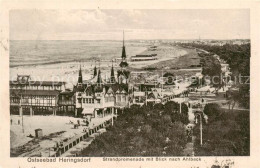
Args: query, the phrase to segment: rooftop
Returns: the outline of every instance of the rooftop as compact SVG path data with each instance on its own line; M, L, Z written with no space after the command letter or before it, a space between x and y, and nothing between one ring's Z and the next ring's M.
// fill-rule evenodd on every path
M9 81L9 84L18 85L26 85L41 86L61 86L65 84L65 82L55 81L31 81L25 82L13 81Z
M23 95L39 96L57 96L59 93L59 91L53 90L24 90L10 89L10 95L13 96L17 96L22 94Z

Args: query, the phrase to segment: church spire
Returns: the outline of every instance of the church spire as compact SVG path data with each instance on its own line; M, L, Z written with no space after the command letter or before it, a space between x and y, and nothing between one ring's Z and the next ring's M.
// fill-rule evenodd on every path
M123 33L123 41L122 54L121 56L122 60L120 64L120 67L123 68L127 67L128 65L128 63L126 61L126 54L124 42L124 30Z
M83 80L81 68L81 64L80 63L80 68L79 72L78 81L79 84L82 84Z
M100 66L100 62L99 64L99 69L97 79L97 84L99 84L99 86L102 82L101 73Z
M98 74L97 73L96 63L95 61L94 74L93 73L94 77Z
M113 64L113 59L112 61L112 65L111 72L111 78L110 76L111 80L110 82L113 83L115 83L115 78Z
M102 82L101 74L101 70L99 69L98 73L97 82L99 84L103 83Z
M124 29L123 32L123 42L122 55L122 60L125 60L126 58L126 54L124 42Z

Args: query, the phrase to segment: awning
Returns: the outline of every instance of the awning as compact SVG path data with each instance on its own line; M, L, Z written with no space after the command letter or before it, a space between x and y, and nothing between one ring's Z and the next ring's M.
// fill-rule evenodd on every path
M89 108L84 108L82 112L82 114L91 115L95 114L94 113L95 108L93 107L87 107Z

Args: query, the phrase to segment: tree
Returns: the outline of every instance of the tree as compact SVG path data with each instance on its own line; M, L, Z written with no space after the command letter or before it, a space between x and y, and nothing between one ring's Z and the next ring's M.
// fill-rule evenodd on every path
M203 125L203 144L204 145L200 146L199 138L196 139L195 144L195 154L198 156L249 156L250 152L250 130L249 113L243 111L229 112L227 113L220 109L219 116L221 117L217 117L213 120L207 124ZM194 129L194 135L199 135L199 126L196 125ZM208 113L209 116L214 116L214 113ZM215 109L216 105L211 105L212 109Z
M152 107L156 110L163 110L164 109L164 105L160 103L157 103Z
M230 106L232 109L232 113L233 112L234 106L235 106L237 102L239 102L241 98L238 90L234 89L231 89L227 91L227 95L228 95L227 97L229 106L229 110L230 110ZM232 105L232 107L231 106Z
M213 45L209 45L190 43L184 45L187 46L191 46L196 48L205 50L212 53L217 54L220 58L228 63L232 73L232 80L235 81L235 80L239 75L239 74L245 77L245 81L250 75L250 51L251 53L250 41L249 43L240 45L236 45L226 44L222 46ZM238 100L233 100L229 103L233 104L237 104L235 103L238 102L240 106L244 107L249 109L249 102L250 98L249 96L250 92L250 88L249 81L246 85L244 80L241 84L240 82L236 87L240 89L240 93L239 93L238 97L242 98ZM205 65L204 73L206 74L208 73L207 69L210 69L210 65L211 63L207 65L205 64L210 60L204 56L209 55L204 53L199 53L202 58L201 63L204 66ZM217 87L221 87L223 85L214 85ZM218 79L216 79L216 83L218 83ZM213 65L211 69L213 69L214 71ZM206 62L205 59L208 59Z
M139 107L141 106L132 105L129 109L126 109L124 115L119 116L115 122L114 126L109 127L106 132L99 136L85 149L83 151L81 155L84 156L181 156L186 143L185 125L181 121L176 119L173 123L171 115L164 112L165 108L160 109L163 105L159 105L155 108L146 106ZM161 109L163 112L160 113ZM175 114L182 115L177 113Z
M208 117L208 122L214 121L220 114L221 112L220 106L218 104L214 103L208 103L210 104L206 104L203 111L205 115L206 114Z
M179 104L176 102L172 101L168 101L164 106L165 109L165 113L169 113L167 114L172 113L178 112L179 108Z
M218 88L220 87L222 83L221 78L221 66L219 61L211 54L209 56L209 54L203 57L203 59L204 61L202 70L202 74L203 74L205 78L205 76L209 76L214 87Z

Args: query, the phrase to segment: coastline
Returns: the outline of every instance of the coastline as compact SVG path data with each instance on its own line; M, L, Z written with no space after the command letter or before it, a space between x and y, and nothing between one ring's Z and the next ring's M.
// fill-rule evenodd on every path
M93 70L95 66L101 70L103 79L110 76L110 72L112 65L112 59L103 59L99 62L95 62L91 57L89 60L75 61L66 60L40 64L35 64L19 66L10 66L10 80L16 80L17 74L22 75L30 75L33 80L37 80L44 81L42 80L55 81L64 81L67 83L66 86L68 88L72 88L77 82L78 75L78 71L81 65L83 76L83 80L87 80L92 78L93 74ZM171 46L166 44L159 44L159 50L155 52L158 54L158 60L141 62L134 62L128 61L130 66L134 70L139 70L144 68L153 64L160 64L165 61L175 59L179 57L184 56L187 52L185 48L175 46ZM134 51L128 52L130 53L139 54L145 52L148 48L147 44L142 45L144 46L139 46L139 50L135 52ZM115 69L115 73L119 68L118 61L114 61L113 65ZM119 56L117 57L113 56L113 59L121 57ZM128 55L128 60L131 57Z

